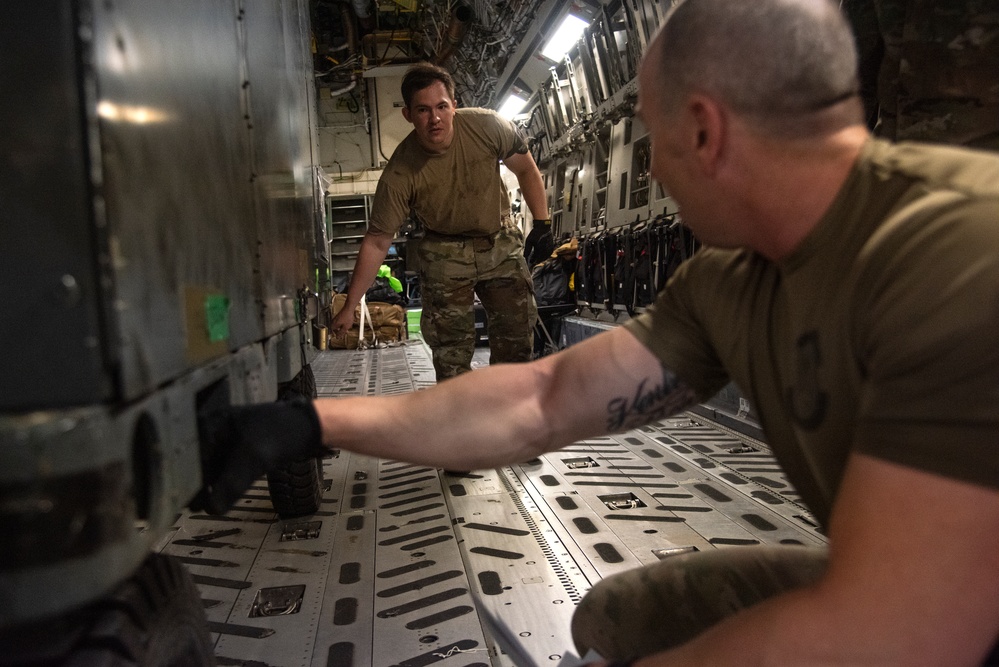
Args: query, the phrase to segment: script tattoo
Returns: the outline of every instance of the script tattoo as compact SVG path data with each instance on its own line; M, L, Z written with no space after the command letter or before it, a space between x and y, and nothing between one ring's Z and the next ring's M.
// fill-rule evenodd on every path
M608 429L613 432L625 431L678 413L694 403L696 396L694 391L680 380L675 374L663 365L661 383L649 387L650 381L647 377L639 382L632 397L623 396L612 399L608 404Z

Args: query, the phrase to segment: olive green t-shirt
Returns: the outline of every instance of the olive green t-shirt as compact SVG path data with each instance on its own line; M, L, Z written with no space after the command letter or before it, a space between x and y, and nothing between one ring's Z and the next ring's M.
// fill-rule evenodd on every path
M378 182L370 216L369 229L394 235L409 214L420 221L427 231L450 235L485 236L499 231L502 218L510 213L509 196L500 176L499 162L515 153L525 153L527 149L524 141L511 122L486 109L458 109L453 118L454 135L451 144L443 154L428 153L420 144L414 131L410 133L394 151Z
M703 249L679 269L650 310L625 326L706 400L731 378L755 406L770 445L811 510L825 525L850 450L961 480L999 488L999 158L994 153L870 140L833 204L816 227L791 256L776 264L749 250Z

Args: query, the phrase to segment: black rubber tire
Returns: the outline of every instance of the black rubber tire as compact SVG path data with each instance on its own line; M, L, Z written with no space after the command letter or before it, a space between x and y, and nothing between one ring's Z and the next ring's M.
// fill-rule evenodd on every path
M95 605L97 619L66 665L73 667L100 665L155 667L178 667L192 665L215 665L214 654L200 595L189 573L175 557L152 553L135 574L120 586L111 596Z
M323 471L321 459L310 458L294 462L282 468L268 472L267 477L269 493L274 510L284 519L313 514L318 511L321 505L323 489ZM296 394L312 398L317 398L317 389L314 375L310 365L306 365L298 375L279 389L279 395L284 399Z
M123 582L111 594L79 611L25 631L21 637L5 645L0 664L36 667L194 667L216 665L213 649L199 592L185 567L176 558L152 553L134 574Z
M281 518L292 518L316 513L321 505L323 486L322 463L315 457L294 462L283 468L268 473L267 477L269 492L274 509Z
M283 399L287 398L292 394L314 399L318 397L317 386L313 370L310 365L306 364L302 369L292 380L279 385L278 392L279 398Z

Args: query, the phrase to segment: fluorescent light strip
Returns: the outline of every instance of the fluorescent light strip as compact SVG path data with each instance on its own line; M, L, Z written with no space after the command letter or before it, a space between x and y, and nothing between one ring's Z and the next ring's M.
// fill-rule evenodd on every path
M589 25L586 21L572 14L567 14L553 36L545 46L541 55L552 61L560 61L580 38L584 30Z
M508 119L512 119L516 116L523 110L527 103L527 100L515 94L511 94L502 105L498 111L498 114L503 117Z

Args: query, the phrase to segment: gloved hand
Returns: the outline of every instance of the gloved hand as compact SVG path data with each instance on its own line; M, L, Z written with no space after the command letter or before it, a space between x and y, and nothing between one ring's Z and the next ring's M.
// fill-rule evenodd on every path
M546 220L536 219L533 223L533 227L526 237L524 245L524 254L530 268L543 261L545 261L554 249L554 241L552 235L551 220Z
M203 458L204 485L189 506L193 510L216 514L224 514L254 481L270 470L294 461L322 455L328 451L322 444L320 421L311 401L303 397L294 397L288 400L269 403L228 407L200 416L198 420L199 437L203 451L209 455Z

